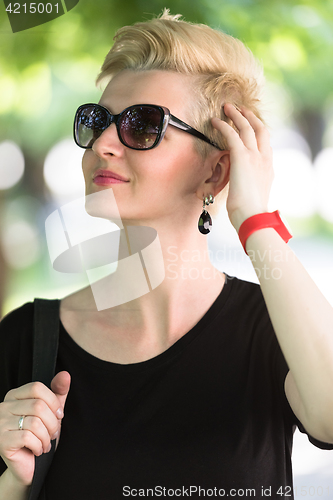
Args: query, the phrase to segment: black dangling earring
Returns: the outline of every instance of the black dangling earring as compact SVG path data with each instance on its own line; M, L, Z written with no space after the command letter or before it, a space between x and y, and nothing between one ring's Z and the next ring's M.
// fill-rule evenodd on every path
M210 195L203 198L203 211L200 216L198 223L198 227L199 231L203 234L207 234L210 232L210 228L208 227L212 226L212 221L210 215L205 208L205 206L213 203L214 202L214 198L210 193Z

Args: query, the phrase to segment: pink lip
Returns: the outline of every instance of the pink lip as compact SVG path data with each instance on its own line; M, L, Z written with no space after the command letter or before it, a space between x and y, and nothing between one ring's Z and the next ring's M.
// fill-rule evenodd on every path
M98 185L107 185L115 183L118 183L129 182L128 180L118 174L115 173L109 170L103 169L98 169L94 174L93 178L93 182Z

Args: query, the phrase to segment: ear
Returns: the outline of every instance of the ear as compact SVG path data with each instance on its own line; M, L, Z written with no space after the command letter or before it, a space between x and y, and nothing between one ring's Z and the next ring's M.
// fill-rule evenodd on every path
M223 151L218 151L218 153L207 159L207 163L205 166L205 168L209 169L210 173L209 177L201 184L200 188L197 193L198 197L202 200L204 196L207 196L207 194L211 194L215 197L228 184L230 176L230 151L225 150Z

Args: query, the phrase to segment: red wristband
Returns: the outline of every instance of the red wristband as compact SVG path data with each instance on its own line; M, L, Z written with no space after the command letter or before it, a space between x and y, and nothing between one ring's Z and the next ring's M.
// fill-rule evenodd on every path
M282 221L282 219L279 211L277 210L271 213L268 212L254 215L245 220L241 225L239 229L238 235L245 252L246 254L246 242L249 236L256 231L263 228L274 228L285 242L288 242L292 236L291 231L286 227L286 223Z

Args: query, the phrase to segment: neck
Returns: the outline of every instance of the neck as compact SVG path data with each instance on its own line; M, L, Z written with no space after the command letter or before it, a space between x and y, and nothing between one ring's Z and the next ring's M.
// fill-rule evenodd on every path
M143 226L133 226L125 224L120 236L118 268L115 272L92 284L91 288L97 308L105 320L113 323L115 316L130 328L152 336L164 345L169 345L196 323L209 308L222 289L225 275L216 269L210 262L206 236L202 235L197 229L182 227L180 223L177 231L167 231L163 226L154 230Z

